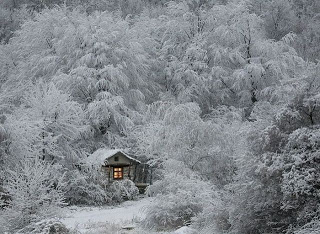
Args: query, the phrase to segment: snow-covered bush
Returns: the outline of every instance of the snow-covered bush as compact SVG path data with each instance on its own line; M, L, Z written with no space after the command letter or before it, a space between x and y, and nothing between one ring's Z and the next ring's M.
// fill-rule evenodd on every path
M248 143L250 151L243 155L239 155L237 162L238 171L233 183L230 187L234 192L233 199L229 201L232 205L229 219L232 226L232 230L236 233L256 233L262 230L265 232L286 232L287 229L292 230L297 230L319 216L319 210L317 210L319 198L319 170L320 144L319 125L315 124L311 124L310 116L306 115L297 102L292 102L292 108L296 112L280 110L274 116L274 120L270 122L267 126L259 120L253 124L250 131L248 131ZM311 119L316 123L316 118ZM316 110L316 107L309 110Z
M66 188L66 192L65 196L68 203L74 205L80 204L91 205L105 204L110 200L106 193L105 186L102 182L104 181L100 177L100 172L96 170L84 171L74 170L67 173L68 182L68 186Z
M135 185L131 180L126 179L124 180L119 181L115 181L107 188L107 192L110 199L114 202L119 202L119 203L126 200L132 200L138 197L139 191L137 187Z
M203 211L205 207L209 206L213 201L218 202L214 205L220 204L220 200L214 186L209 183L202 180L198 177L190 169L182 169L186 167L179 167L181 163L170 160L170 164L166 166L171 168L176 167L177 170L172 170L164 175L163 179L156 182L148 188L147 192L149 196L156 196L155 201L146 210L147 215L143 222L143 226L153 229L162 230L171 229L191 224L193 218Z
M190 224L192 218L202 211L203 207L203 204L199 197L197 197L190 191L185 191L180 189L174 194L172 193L164 195L157 196L155 203L153 203L151 207L148 208L147 213L147 217L144 221L144 226L154 229L153 228L162 230L171 229L184 226Z
M313 220L301 227L293 231L289 229L288 234L316 234L320 233L320 222L319 218Z
M230 228L229 213L230 205L228 202L228 197L229 199L228 193L220 190L219 193L219 198L214 197L207 206L205 206L202 212L196 216L193 220L193 227L197 230L199 234L216 233L221 233L226 231Z
M54 219L50 219L48 220L44 220L39 222L33 223L18 231L16 232L20 233L37 234L41 233L42 234L51 234L55 233L64 234L70 234L74 232L70 232L68 228L62 223Z
M66 194L66 200L70 204L76 205L79 204L92 205L111 204L114 202L121 202L127 200L132 200L136 198L139 193L139 190L131 180L127 180L115 181L113 183L109 183L105 173L101 171L101 165L82 165L81 171L77 170L71 171L67 173L68 180L68 184Z
M5 225L4 230L11 232L20 229L33 222L37 222L48 217L51 217L58 213L60 207L64 205L64 201L63 186L65 185L63 181L65 176L59 176L57 166L39 160L26 158L24 162L17 162L14 168L6 170L6 178L3 187L6 195L10 198L0 215L0 219L4 220L3 224Z
M289 135L287 144L284 149L280 166L282 166L282 178L281 189L283 194L282 209L290 212L295 211L295 225L300 226L306 224L312 219L319 216L320 209L316 209L319 203L320 195L320 190L319 186L320 182L320 136L319 132L320 126L314 126L311 128L300 128Z

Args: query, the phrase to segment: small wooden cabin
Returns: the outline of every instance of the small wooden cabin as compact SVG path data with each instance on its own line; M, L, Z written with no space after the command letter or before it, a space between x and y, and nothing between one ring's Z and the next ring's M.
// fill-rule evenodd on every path
M102 169L105 173L109 182L112 182L116 180L129 179L135 182L137 171L137 167L141 162L125 153L119 149L110 150L110 149L101 148L93 153L88 157L88 161L93 164L100 164L102 167Z

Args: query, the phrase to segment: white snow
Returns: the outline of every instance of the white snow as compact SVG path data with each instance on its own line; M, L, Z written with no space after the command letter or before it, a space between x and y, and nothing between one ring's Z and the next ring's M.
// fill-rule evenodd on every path
M144 198L137 201L129 201L125 202L118 206L114 207L110 207L106 206L102 207L68 207L66 210L66 217L60 220L67 228L72 229L76 229L82 233L89 231L86 228L103 223L107 223L112 224L121 225L125 228L126 227L135 227L135 223L145 217L144 208L153 201L153 198Z
M133 158L124 152L120 149L111 149L101 148L97 150L92 154L87 157L86 161L87 163L92 164L96 164L105 165L105 161L113 156L117 153L120 152L128 158L139 163L141 163L140 161L134 158Z
M195 232L195 230L189 227L185 226L182 227L173 232L173 234L194 234Z
M194 229L187 227L181 227L175 231L159 232L148 230L143 230L137 223L145 217L145 208L154 201L154 198L147 197L136 201L129 201L125 202L120 205L111 207L110 206L96 207L80 207L74 206L65 208L65 217L59 220L61 222L70 230L74 230L78 233L85 234L150 234L192 234L196 233Z

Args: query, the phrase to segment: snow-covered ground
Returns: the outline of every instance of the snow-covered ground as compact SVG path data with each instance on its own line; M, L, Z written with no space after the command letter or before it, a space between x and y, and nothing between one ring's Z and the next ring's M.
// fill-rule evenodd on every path
M65 217L60 220L68 229L73 230L77 233L86 234L130 234L148 234L152 232L137 227L137 223L145 217L145 207L152 203L154 198L147 198L142 198L136 201L127 201L118 206L88 207L78 207L74 206L65 208ZM187 234L191 233L189 229L184 227L171 233L178 234Z
M70 229L74 229L82 233L89 233L90 229L94 228L108 224L114 227L129 228L134 228L137 222L144 218L145 214L144 212L144 208L153 201L153 198L143 198L136 201L127 201L118 206L88 207L68 207L65 212L65 217L60 221L63 223Z

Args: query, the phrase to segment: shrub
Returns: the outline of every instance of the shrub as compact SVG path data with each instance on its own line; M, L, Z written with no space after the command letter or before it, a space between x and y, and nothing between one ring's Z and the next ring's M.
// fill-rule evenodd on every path
M146 208L146 218L142 221L143 226L150 229L167 230L191 224L194 218L204 210L204 208L210 205L214 201L220 202L214 186L207 182L202 180L194 174L191 170L185 169L184 172L177 174L170 172L166 174L162 180L156 182L148 188L147 192L149 196L156 196L155 201L150 206Z
M70 234L73 232L70 232L66 226L62 223L56 220L44 220L36 223L32 223L19 231L16 233L40 234L38 233L45 234L53 234L57 233L62 234Z
M289 229L287 233L288 234L316 234L320 233L320 222L319 218L317 218L313 220L301 227L296 229L293 231Z
M202 201L195 197L195 195L191 193L193 192L180 190L175 194L172 193L164 195L158 195L154 203L147 209L146 214L147 218L143 221L143 225L148 228L162 230L169 230L175 228L184 226L190 224L191 218L195 216L203 210L203 205Z
M132 181L130 180L125 179L125 180L118 181L114 181L109 187L107 192L112 201L120 203L121 202L127 200L132 200L138 197L139 191L138 189Z
M32 223L37 222L45 218L53 216L59 212L59 207L64 206L64 195L62 189L64 185L62 181L63 177L58 178L59 176L59 168L55 165L49 164L39 160L26 159L22 162L17 162L14 168L6 170L4 183L3 187L6 195L10 197L0 216L4 220L3 224L6 231L12 232L22 228Z
M69 171L67 175L68 177L68 185L66 189L66 200L69 204L74 205L99 205L107 203L111 200L105 190L106 185L102 183L103 179L101 179L98 171L92 170L88 172L78 171L79 170Z

